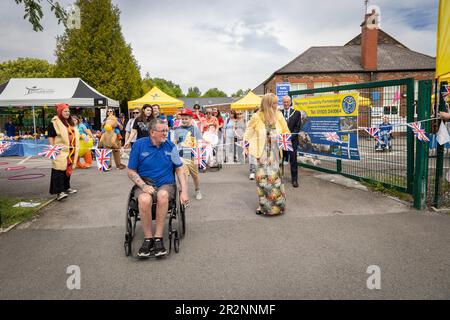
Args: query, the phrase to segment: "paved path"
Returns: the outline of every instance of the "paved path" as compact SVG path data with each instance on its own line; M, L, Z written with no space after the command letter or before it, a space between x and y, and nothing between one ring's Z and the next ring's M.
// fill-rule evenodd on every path
M285 215L277 217L263 217L255 215L256 197L254 182L248 180L247 167L230 165L218 172L201 174L204 199L200 202L192 198L187 215L188 229L179 254L173 254L163 259L142 261L124 257L123 245L126 199L131 185L124 171L115 170L101 174L94 169L76 171L72 180L73 186L80 191L63 202L52 202L34 222L23 224L13 231L0 235L0 299L291 299L450 299L450 215L411 210L408 206L379 194L345 187L316 178L317 172L301 169L300 189L293 189L287 182L288 210ZM0 191L10 195L22 191L31 196L37 193L45 196L48 191L48 179L26 183L14 182L5 187L7 172L0 171ZM66 285L68 265L78 265L81 271L81 290L68 290ZM369 290L365 284L369 276L366 272L369 265L378 265L381 271L381 290ZM49 166L41 165L36 170L31 159L25 163L31 172L38 171L49 175ZM137 239L135 247L141 245Z

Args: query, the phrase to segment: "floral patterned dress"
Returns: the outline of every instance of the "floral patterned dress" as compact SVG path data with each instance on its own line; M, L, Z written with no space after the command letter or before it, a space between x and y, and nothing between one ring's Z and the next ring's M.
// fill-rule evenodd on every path
M275 126L266 125L266 131L267 133L264 147L264 151L257 163L256 175L257 191L259 198L259 204L261 209L261 213L265 215L278 215L284 213L286 200L285 193L284 184L282 183L280 171L280 154L276 139L277 132L276 131Z

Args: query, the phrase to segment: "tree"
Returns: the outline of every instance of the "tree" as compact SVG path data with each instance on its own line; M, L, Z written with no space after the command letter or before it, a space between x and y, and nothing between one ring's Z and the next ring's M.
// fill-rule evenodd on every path
M222 91L217 88L212 88L210 89L204 93L202 97L227 97L227 95L226 93Z
M160 78L151 78L148 72L147 72L142 84L142 86L144 93L146 93L151 90L154 86L156 86L164 92L169 95L176 98L185 97L180 86L176 84L171 81Z
M201 97L201 92L198 87L190 87L188 90L188 92L186 96L188 98L197 98Z
M39 59L31 58L19 58L16 60L12 60L0 63L0 83L5 82L12 78L44 78L53 77L54 69L54 65L50 64L48 61Z
M142 95L141 79L137 62L132 54L131 46L125 42L119 21L120 12L117 6L112 5L111 0L94 0L86 1L78 0L76 4L80 7L81 21L81 27L77 29L66 29L65 33L57 39L55 75L59 77L79 77L103 94L120 101L123 105L126 101L137 98Z
M28 19L33 26L33 30L37 32L43 30L43 28L40 22L41 22L43 15L41 4L40 5L41 0L15 0L16 4L23 4L25 12L24 19ZM67 14L63 8L60 5L58 1L50 0L46 0L50 5L51 10L55 15L58 20L59 25L62 21L65 25L67 18Z
M230 96L235 97L242 97L246 95L249 91L251 91L250 87L249 89L245 90L245 91L241 89L240 89L235 93L234 93Z

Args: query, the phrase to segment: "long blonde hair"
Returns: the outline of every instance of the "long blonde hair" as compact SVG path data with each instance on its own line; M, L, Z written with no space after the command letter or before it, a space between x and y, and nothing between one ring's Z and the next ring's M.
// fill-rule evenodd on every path
M271 93L267 93L262 97L261 106L259 110L260 116L262 115L262 119L265 123L270 124L275 124L277 117L277 109L274 109L272 106L275 101L278 101L278 97L275 94Z

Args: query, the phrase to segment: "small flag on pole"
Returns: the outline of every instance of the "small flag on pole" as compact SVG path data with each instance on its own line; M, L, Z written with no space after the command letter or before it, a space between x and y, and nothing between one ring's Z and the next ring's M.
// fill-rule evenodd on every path
M277 136L277 141L279 148L285 151L294 151L293 148L291 138L291 134L280 134L278 135Z
M206 169L207 166L206 161L206 150L207 149L198 147L196 148L192 148L191 151L193 161L198 165L200 169Z
M111 159L110 154L112 150L104 149L95 149L96 158L98 170L101 171L107 171L109 170L109 166Z
M430 141L428 137L426 135L425 130L421 128L421 123L415 122L414 123L408 124L407 125L412 128L412 129L414 133L420 141Z
M45 147L43 152L38 153L38 155L52 160L55 160L60 153L63 148L63 146L57 145L50 145Z
M369 128L364 128L365 131L372 137L377 141L379 140L379 128L371 127L367 127Z
M445 85L443 90L441 94L444 100L447 101L448 101L449 91L449 86L447 85Z

